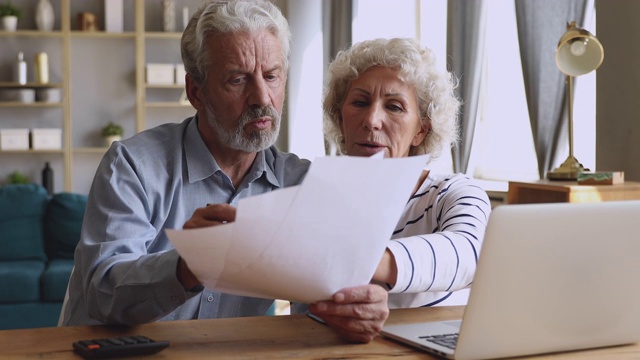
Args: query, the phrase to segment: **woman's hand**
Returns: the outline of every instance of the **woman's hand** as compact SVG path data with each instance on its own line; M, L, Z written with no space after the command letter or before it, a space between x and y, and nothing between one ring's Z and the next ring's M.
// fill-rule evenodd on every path
M339 336L350 342L367 343L379 334L389 314L387 302L388 298L387 291L378 285L371 284L367 285L343 289L334 294L333 299L310 304L309 310L337 332Z

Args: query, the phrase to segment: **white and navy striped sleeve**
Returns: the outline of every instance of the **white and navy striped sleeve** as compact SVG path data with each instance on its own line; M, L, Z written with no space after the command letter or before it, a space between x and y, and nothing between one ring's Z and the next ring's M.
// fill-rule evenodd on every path
M461 174L444 176L429 175L417 192L409 201L388 247L394 256L398 267L397 283L390 289L390 293L451 292L467 287L472 283L481 246L491 208L487 193L471 179Z

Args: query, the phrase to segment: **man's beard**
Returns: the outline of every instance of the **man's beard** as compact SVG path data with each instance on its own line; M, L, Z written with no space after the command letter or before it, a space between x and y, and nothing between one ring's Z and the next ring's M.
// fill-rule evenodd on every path
M250 108L242 114L236 126L229 130L225 129L215 114L209 102L205 105L208 122L214 130L220 142L233 149L248 152L257 152L265 149L274 144L278 137L281 117L277 110L271 106L267 106L262 108ZM272 122L271 128L263 130L253 130L246 137L244 133L244 127L255 119L261 117L270 117Z

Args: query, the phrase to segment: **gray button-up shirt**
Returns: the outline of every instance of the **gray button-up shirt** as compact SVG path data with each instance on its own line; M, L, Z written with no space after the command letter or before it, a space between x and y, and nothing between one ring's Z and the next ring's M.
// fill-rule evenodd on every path
M81 237L75 253L75 267L69 283L69 298L63 311L62 325L79 325L104 323L132 325L160 320L174 320L250 316L264 315L273 301L225 294L208 290L193 294L185 291L176 277L178 255L162 229L169 228L181 228L196 209L210 203L225 203L236 205L241 198L299 184L308 170L310 163L292 154L281 153L275 147L259 152L248 174L237 189L219 167L200 136L197 127L197 117L192 117L179 124L166 124L140 133L130 138L114 144L105 155L98 168L89 195Z

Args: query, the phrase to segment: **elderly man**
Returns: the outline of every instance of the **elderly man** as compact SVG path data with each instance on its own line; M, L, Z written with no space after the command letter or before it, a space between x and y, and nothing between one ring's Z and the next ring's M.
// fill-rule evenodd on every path
M167 239L163 228L211 226L235 219L235 207L241 198L299 184L308 170L309 162L294 155L279 152L273 145L278 135L287 75L290 33L287 22L278 9L268 1L233 0L207 2L193 15L180 42L186 73L186 93L197 114L179 124L166 124L143 132L111 146L98 167L90 192L81 238L75 253L75 268L70 281L68 298L60 321L64 325L103 324L133 325L160 320L196 319L264 315L273 301L225 294L205 289ZM331 300L313 304L310 309L348 341L368 342L378 333L388 315L387 292L376 284L340 290Z

